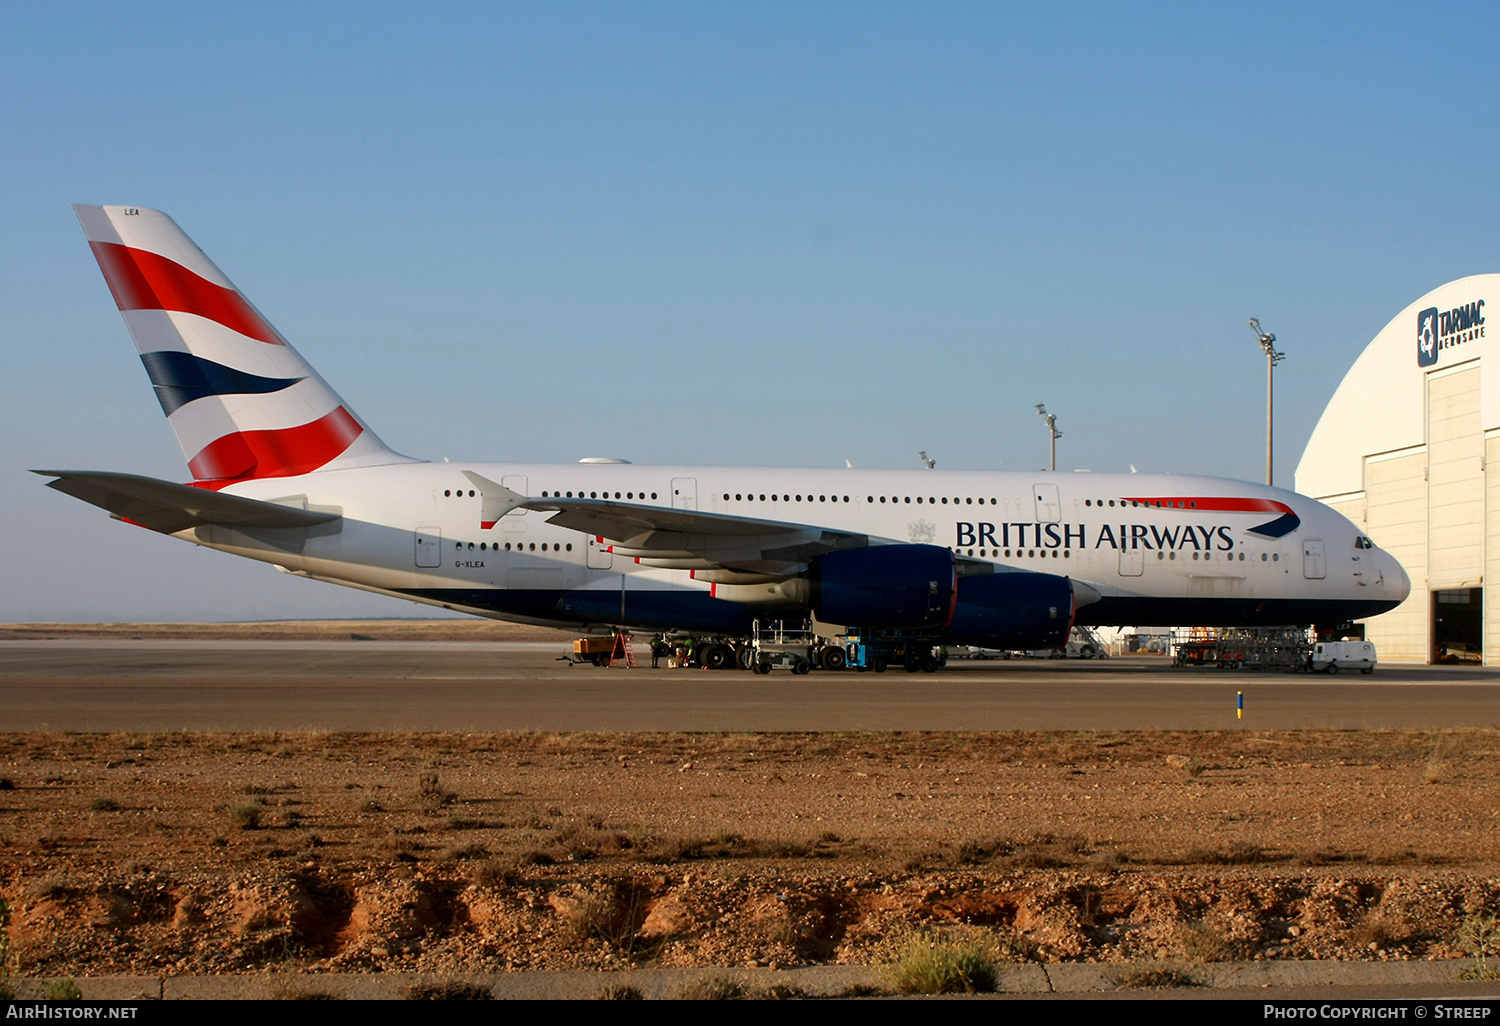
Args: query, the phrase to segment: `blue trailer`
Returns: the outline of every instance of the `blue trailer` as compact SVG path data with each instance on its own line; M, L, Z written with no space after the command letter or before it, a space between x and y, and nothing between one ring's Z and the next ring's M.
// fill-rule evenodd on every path
M946 664L946 652L941 639L926 631L886 629L852 629L840 637L846 653L847 665L860 671L871 670L880 674L891 666L902 666L909 672L921 671L933 673Z

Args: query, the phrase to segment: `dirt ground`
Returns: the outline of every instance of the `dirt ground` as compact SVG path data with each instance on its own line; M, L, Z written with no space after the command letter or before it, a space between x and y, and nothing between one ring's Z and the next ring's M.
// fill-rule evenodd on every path
M870 961L885 938L920 924L986 931L1010 957L1055 960L1456 958L1462 920L1500 909L1500 737L1494 731L1306 733L945 734L0 735L0 890L13 908L12 941L23 975L246 971L264 967L447 972L652 965L779 965Z
M0 734L0 893L10 906L14 969L31 976L242 972L264 969L456 972L632 966L781 966L871 962L890 939L921 926L981 934L1004 958L1132 963L1160 959L1449 959L1465 954L1460 928L1500 909L1500 731L1384 732L664 734ZM562 632L490 622L454 620L244 624L0 625L0 637L556 640Z

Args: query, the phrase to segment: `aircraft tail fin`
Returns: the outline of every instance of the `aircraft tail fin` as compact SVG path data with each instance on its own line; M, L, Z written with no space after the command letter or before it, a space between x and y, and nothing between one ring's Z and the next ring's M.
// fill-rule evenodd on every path
M238 481L291 476L322 470L414 461L389 449L166 214L146 208L74 205L75 210L196 482L215 488Z

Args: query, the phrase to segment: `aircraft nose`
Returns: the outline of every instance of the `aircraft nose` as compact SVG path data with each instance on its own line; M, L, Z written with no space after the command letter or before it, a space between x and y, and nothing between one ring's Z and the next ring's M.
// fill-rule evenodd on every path
M1411 582L1409 576L1399 562L1388 553L1383 552L1384 560L1388 563L1388 567L1384 574L1385 582L1388 589L1403 602L1409 595L1411 590Z

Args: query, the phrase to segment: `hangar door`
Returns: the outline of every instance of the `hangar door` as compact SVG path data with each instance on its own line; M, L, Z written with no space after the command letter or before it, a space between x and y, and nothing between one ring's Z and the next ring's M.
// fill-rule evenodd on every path
M1434 594L1430 607L1432 659L1479 659L1481 640L1484 539L1484 446L1479 403L1479 373L1477 361L1448 372L1428 376L1428 591Z
M1479 404L1479 373L1477 364L1470 364L1455 373L1428 377L1429 449L1429 583L1431 590L1477 586L1482 575L1484 491L1483 460L1484 453Z

